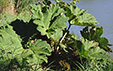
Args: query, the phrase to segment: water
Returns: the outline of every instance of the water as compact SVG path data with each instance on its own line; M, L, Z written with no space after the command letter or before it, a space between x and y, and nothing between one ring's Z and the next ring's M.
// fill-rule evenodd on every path
M110 44L113 44L113 36L112 38L113 34L113 5L112 7L113 3L113 0L82 0L78 3L75 4L81 9L85 9L86 10L93 15L100 24L98 25L101 26L102 26L104 31L103 35L102 36L102 37L106 37L109 41ZM80 29L81 31L83 27L81 26L72 26L70 30L76 32L74 33L78 36L80 36ZM113 53L108 54L110 55L113 60ZM68 2L71 0L63 0L62 1ZM113 51L113 46L111 46L111 47Z

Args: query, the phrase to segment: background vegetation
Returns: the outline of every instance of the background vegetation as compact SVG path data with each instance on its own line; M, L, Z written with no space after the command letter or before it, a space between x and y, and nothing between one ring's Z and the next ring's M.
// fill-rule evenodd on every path
M105 52L112 52L111 48L108 47L112 45L108 41L105 37L100 37L103 33L103 28L97 26L98 22L96 20L94 16L93 16L85 10L83 9L79 9L76 5L76 0L74 0L69 3L62 2L61 0L55 0L56 3L51 3L51 1L47 0L42 1L28 0L1 0L0 3L0 52L0 71L16 71L14 70L21 71L51 71L77 71L75 70L82 71L112 71L113 62L111 61L110 56ZM82 36L83 37L79 38L73 33L69 33L69 30L72 25L86 26L85 27L82 31L80 31ZM68 22L70 26L68 26L64 23Z

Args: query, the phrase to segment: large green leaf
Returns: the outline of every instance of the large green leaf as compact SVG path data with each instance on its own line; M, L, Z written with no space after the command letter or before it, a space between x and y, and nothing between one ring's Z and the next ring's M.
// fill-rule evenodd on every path
M106 60L110 60L110 56L102 49L100 47L96 47L91 49L90 49L88 54L91 59L102 59L108 61Z
M37 30L41 32L42 35L47 35L48 39L49 38L52 36L53 39L55 39L52 35L56 34L58 30L62 30L61 31L68 26L65 24L67 22L68 18L63 15L64 11L62 8L60 8L58 4L51 4L49 8L46 7L42 4L38 4L40 5L35 6L37 5L30 5L32 6L32 10L31 10L33 14L33 19L35 19L34 22L37 26L38 24Z
M72 4L71 5L69 4L67 5L61 4L61 7L62 5L65 10L66 12L67 10L66 15L67 17L68 15L70 22L70 24L73 24L81 26L96 26L97 23L98 25L98 23L95 18L94 16L87 12L85 12L87 11L83 9L79 9L76 5Z
M73 6L72 5L68 7L71 9L72 14L74 14L76 16L75 19L71 20L70 24L71 23L72 24L84 26L96 26L97 23L98 25L98 23L94 17L95 16L93 16L89 13L82 9L77 8L79 7Z
M88 39L84 39L82 36L81 41L83 46L84 45L82 48L76 47L80 50L81 48L81 51L78 52L83 54L80 55L83 56L88 56L86 57L84 58L95 59L102 59L108 61L106 60L110 59L110 57L104 50L99 47L97 42L91 41L86 40ZM80 52L83 50L84 50L84 52ZM87 53L88 54L85 53L86 51Z
M48 45L46 41L41 41L43 40L39 39L35 41L32 40L30 44L29 42L29 49L25 50L22 55L24 59L25 57L29 63L32 64L41 64L44 60L47 64L47 61L48 63L47 56L50 56L52 51L52 50L49 44Z
M19 61L21 60L21 58L17 58L17 57L21 56L22 51L24 50L21 44L21 40L22 41L20 38L15 32L12 27L13 26L5 25L7 26L0 27L0 52L1 50L0 55L0 64L3 64L1 63L6 64L4 63L8 64L9 63L11 59L16 58L18 59L16 60Z

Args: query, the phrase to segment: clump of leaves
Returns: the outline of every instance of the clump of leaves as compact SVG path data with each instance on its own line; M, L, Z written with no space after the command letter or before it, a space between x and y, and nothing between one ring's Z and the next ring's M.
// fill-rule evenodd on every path
M99 43L100 48L101 48L108 52L112 52L111 48L107 47L110 46L112 45L110 44L109 43L109 42L107 38L103 37L100 36L103 34L103 28L101 27L102 28L96 27L92 27L89 32L88 27L86 27L82 30L84 31L81 31L81 35L86 39L91 41L92 40L93 40Z
M79 66L80 64L84 64L84 62L88 60L95 65L101 64L102 64L102 60L105 66L108 62L106 61L110 61L110 57L109 56L105 51L110 51L110 49L108 46L108 41L105 37L100 37L103 33L103 29L101 28L97 28L97 26L98 22L96 20L93 15L89 14L86 10L80 9L74 4L75 0L73 0L73 2L66 4L66 3L59 0L56 0L56 3L51 3L51 1L45 0L36 4L32 4L32 1L28 0L17 0L14 5L15 7L12 8L18 8L18 10L16 9L16 13L11 15L6 15L9 13L1 14L0 15L0 26L0 51L1 49L0 56L0 66L2 66L3 71L6 67L8 70L8 67L17 65L18 69L23 70L45 70L49 68L55 70L75 70L80 69ZM84 31L81 31L82 37L81 39L78 39L76 35L72 34L69 33L69 30L72 25L87 26L88 26L92 27L89 32L87 27L82 30ZM68 22L70 26L68 26L64 23ZM50 66L55 65L54 68ZM100 65L99 68L104 67ZM12 64L14 61L14 65ZM96 62L97 60L97 63L93 63ZM18 26L16 25L19 24ZM17 31L20 30L22 31Z

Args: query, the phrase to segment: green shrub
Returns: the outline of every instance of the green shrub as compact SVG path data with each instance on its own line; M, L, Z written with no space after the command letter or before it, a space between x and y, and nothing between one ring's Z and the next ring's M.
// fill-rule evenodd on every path
M111 52L111 50L109 47L110 45L108 41L105 37L100 37L103 33L103 28L96 25L98 23L94 17L94 16L89 13L85 10L83 9L79 9L75 4L76 1L74 0L71 2L66 4L66 3L59 0L55 0L56 2L57 3L52 3L48 0L43 0L45 1L35 4L33 4L33 0L32 1L28 0L19 0L15 1L14 2L15 14L3 13L0 14L0 52L0 70L20 70L31 71L50 70L68 70L90 70L94 69L94 70L98 69L99 70L104 69L108 69L107 66L112 66L108 64L113 62L110 60L110 56L105 52ZM69 33L69 30L72 25L86 26L81 33L82 37L80 39L74 34ZM68 26L64 23L68 22L70 26ZM92 27L89 32L88 27ZM85 65L86 60L87 61L89 62Z

